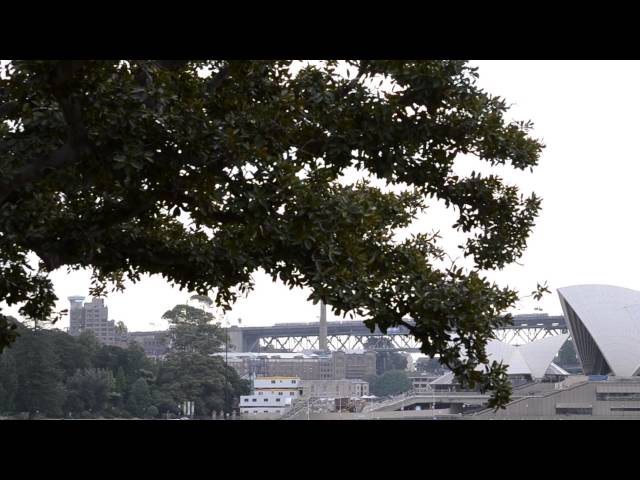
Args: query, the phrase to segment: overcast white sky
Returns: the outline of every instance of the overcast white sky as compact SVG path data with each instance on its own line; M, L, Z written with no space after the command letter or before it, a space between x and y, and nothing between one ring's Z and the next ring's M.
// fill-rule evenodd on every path
M639 230L636 212L640 203L637 133L639 129L640 95L640 61L478 61L480 86L512 103L511 116L518 120L532 120L535 125L533 134L546 144L539 166L531 173L515 173L508 169L498 171L506 179L521 186L525 192L534 191L543 198L542 211L520 266L514 265L490 277L527 294L540 282L547 281L553 293L546 296L540 304L524 300L515 313L531 313L535 306L550 314L562 313L554 289L573 284L596 283L612 284L640 290L640 280L635 273L640 270ZM240 300L228 315L233 324L240 317L243 325L269 325L281 322L307 322L317 320L319 308L305 301L308 292L289 289L263 275L256 274L256 290L246 299ZM110 294L107 300L111 319L124 321L131 330L150 330L165 327L160 318L164 311L187 300L190 294L172 288L159 277L145 279L122 293ZM52 275L61 309L68 306L67 297L71 295L88 295L89 272L76 272L69 275L61 269ZM435 205L412 229L428 231L451 224L453 217ZM468 167L461 161L460 171L467 171ZM63 320L58 327L66 327L69 321ZM329 321L339 319L328 312ZM445 245L459 244L453 239ZM8 309L8 313L15 313L17 309Z

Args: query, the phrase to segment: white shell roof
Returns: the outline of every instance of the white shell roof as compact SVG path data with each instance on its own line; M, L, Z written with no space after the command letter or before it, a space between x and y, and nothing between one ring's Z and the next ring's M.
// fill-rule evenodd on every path
M614 375L621 376L633 376L640 367L640 292L625 288L607 285L577 285L558 289L559 295L574 311L595 342Z
M571 374L554 363L550 363L549 367L545 373L548 375L557 375L568 376Z
M518 348L532 372L533 378L542 378L552 363L554 358L562 346L568 338L570 334L562 334L558 335L550 336L527 344L519 346Z
M507 366L507 375L529 375L534 379L542 379L548 373L563 375L569 374L553 364L553 360L562 346L569 337L569 333L551 336L519 346L512 345L493 339L486 344L486 351L489 362L501 362ZM431 383L442 383L442 380L447 380L444 376ZM477 370L484 370L484 365L479 365ZM557 373L558 368L561 372Z
M490 362L495 361L508 365L507 372L508 375L531 375L532 378L537 379L543 378L552 363L553 359L569 336L568 334L560 334L539 340L520 346L515 346L504 343L498 340L493 340L487 343L486 351Z

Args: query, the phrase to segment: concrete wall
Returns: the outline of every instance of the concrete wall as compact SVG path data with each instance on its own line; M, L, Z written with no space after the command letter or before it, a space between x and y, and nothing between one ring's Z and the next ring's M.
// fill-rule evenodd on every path
M344 412L340 413L312 413L309 420L400 420L404 419L409 420L415 420L420 419L427 420L431 420L435 417L439 419L456 418L462 418L461 416L450 414L449 409L432 410L414 411L402 411L398 412L394 411L351 413Z
M229 327L229 347L230 351L237 352L242 352L244 347L243 342L243 338L242 329L235 327Z
M477 415L478 417L511 419L539 417L537 418L547 417L564 418L568 417L585 418L590 416L601 417L631 417L640 418L640 411L612 411L612 408L640 408L640 401L597 400L596 391L599 385L615 385L624 388L639 384L635 382L590 382L574 385L564 390L560 390L537 396L523 398L510 403L505 409L497 412L487 411ZM592 415L564 414L556 414L556 408L560 404L592 405Z

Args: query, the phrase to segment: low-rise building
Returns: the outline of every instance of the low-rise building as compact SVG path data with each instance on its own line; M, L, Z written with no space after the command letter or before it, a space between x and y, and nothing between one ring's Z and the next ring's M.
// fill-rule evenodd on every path
M351 350L333 352L332 355L336 366L334 378L338 379L342 378L351 379L362 379L376 374L376 353L373 351ZM342 364L344 365L344 375L339 368Z
M168 352L167 338L167 331L148 331L146 332L128 332L126 335L126 343L135 342L142 346L147 357L158 359L162 359Z
M302 396L302 389L300 385L300 379L296 377L274 376L269 377L257 377L254 381L253 394L240 397L240 412L245 415L252 416L266 416L270 417L282 415L291 407L294 401Z
M354 351L324 353L270 353L238 352L220 353L212 354L225 358L229 366L233 367L241 377L262 376L294 376L304 380L361 379L371 375L375 375L376 361L374 352Z
M369 385L366 381L358 379L343 379L339 380L301 380L300 384L302 388L302 394L305 397L328 398L350 398L355 397L359 398L369 394Z
M408 376L412 383L412 390L416 393L425 393L431 391L429 384L433 381L438 377L431 374L420 372L412 372Z

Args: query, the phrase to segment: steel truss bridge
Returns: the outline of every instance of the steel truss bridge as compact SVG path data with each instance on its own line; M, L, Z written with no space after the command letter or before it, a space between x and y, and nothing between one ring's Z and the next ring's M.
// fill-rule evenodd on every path
M319 349L319 322L311 323L286 323L265 327L233 327L230 332L231 342L237 347L235 351L252 352L264 352L273 351L299 352ZM327 323L327 339L329 349L333 351L369 348L380 350L412 352L419 352L419 343L412 337L404 326L389 329L386 335L377 329L373 333L360 321L335 321ZM501 341L512 344L523 344L550 336L567 332L567 327L563 316L550 316L545 314L514 315L512 325L495 331L496 337Z

